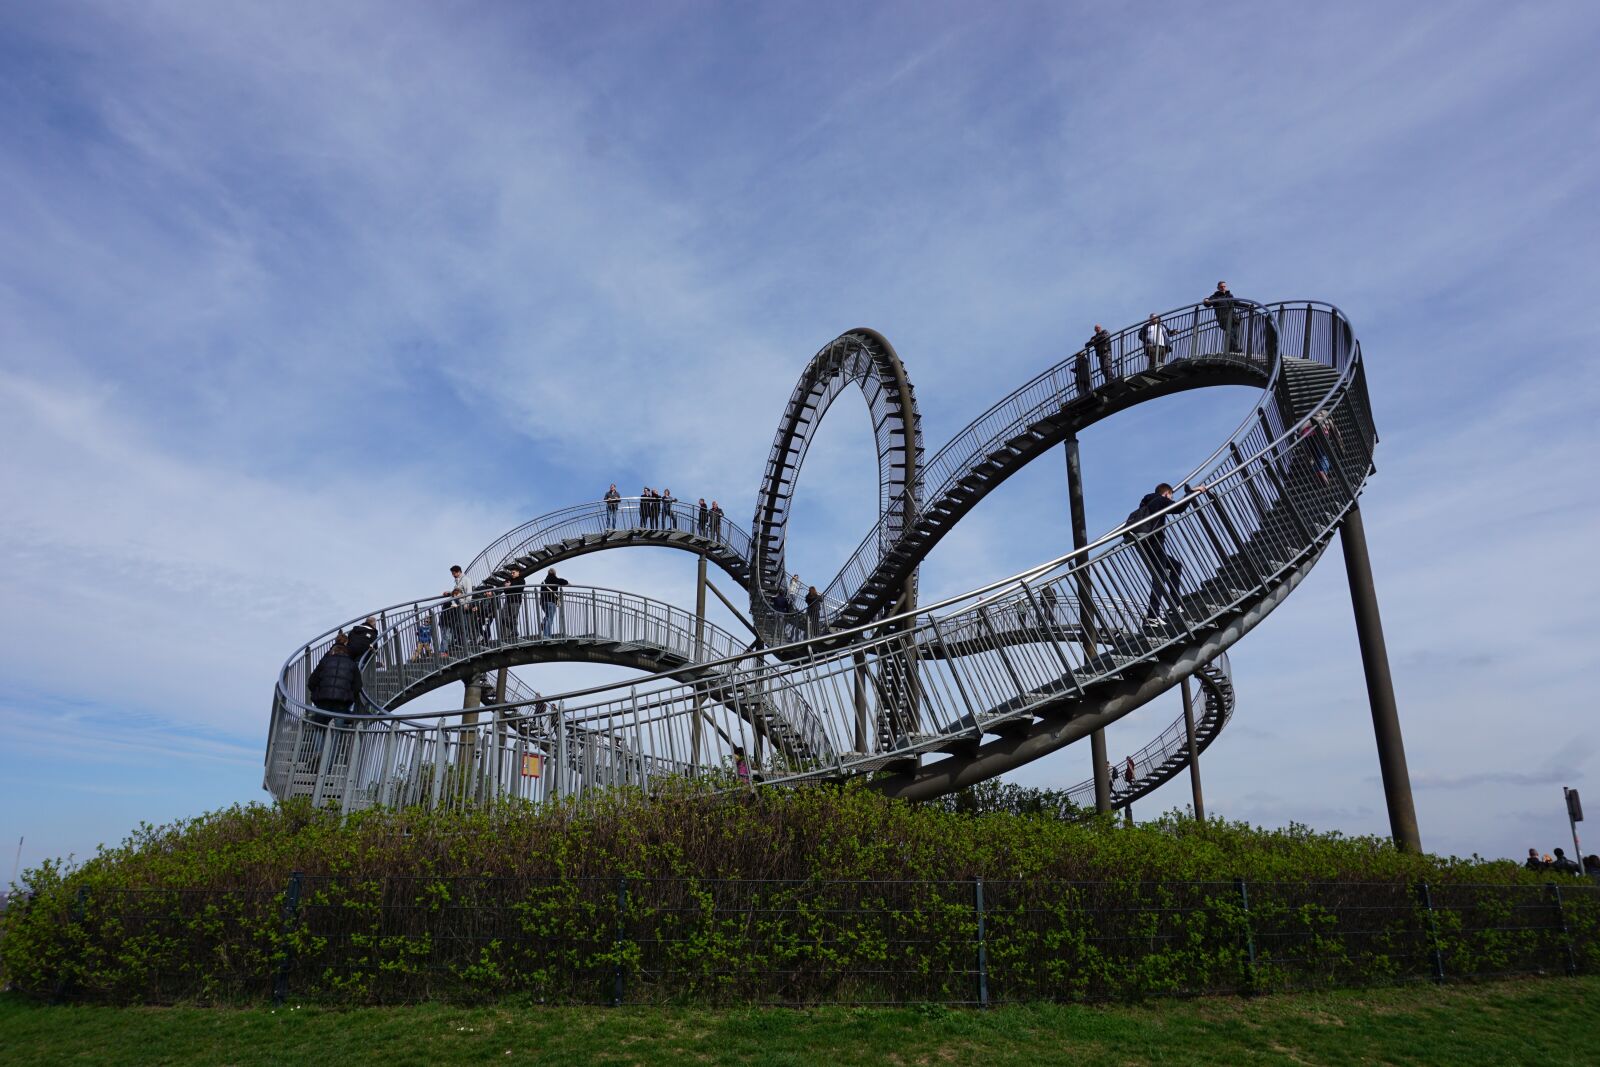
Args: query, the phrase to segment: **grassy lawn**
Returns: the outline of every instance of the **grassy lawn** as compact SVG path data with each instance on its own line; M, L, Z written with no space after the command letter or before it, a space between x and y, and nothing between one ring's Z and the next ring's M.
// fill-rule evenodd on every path
M877 1009L855 1008L714 1010L424 1006L337 1011L313 1008L250 1009L47 1007L0 996L0 1063L223 1064L383 1063L385 1067L482 1062L635 1064L731 1062L833 1067L846 1064L981 1062L988 1065L1105 1062L1133 1064L1355 1063L1440 1064L1593 1064L1597 1056L1591 1044L1600 1028L1600 978L1551 978L1438 988L1424 986L1374 991L1098 1007L1039 1005L980 1012L937 1008Z

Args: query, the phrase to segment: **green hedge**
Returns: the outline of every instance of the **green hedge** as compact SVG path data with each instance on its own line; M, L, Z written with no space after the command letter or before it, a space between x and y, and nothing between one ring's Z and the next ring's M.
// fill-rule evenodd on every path
M351 1003L522 996L551 1001L826 1002L1076 999L1320 987L1503 973L1593 971L1600 966L1600 895L1590 883L1565 878L1560 892L1511 863L1400 854L1382 840L1171 818L1126 830L1111 820L1073 822L1046 813L1016 814L1016 797L919 808L857 789L812 789L712 798L686 791L646 798L624 792L575 806L460 812L366 812L343 821L303 805L237 807L162 828L147 826L73 870L51 862L26 873L25 896L0 919L0 968L7 983L32 995L117 1002L250 1001L287 990L297 997Z

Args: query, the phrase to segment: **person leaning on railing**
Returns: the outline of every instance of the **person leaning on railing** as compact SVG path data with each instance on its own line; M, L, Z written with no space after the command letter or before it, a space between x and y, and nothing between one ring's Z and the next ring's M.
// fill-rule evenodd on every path
M1146 628L1159 628L1171 625L1173 616L1179 613L1179 593L1183 564L1166 551L1166 524L1168 517L1189 506L1208 492L1209 487L1203 484L1191 492L1171 511L1165 511L1173 501L1173 486L1163 482L1142 498L1137 508L1125 520L1128 527L1126 538L1133 542L1151 575L1151 586L1145 621ZM1160 611L1164 600L1168 611Z
M1216 290L1202 302L1213 311L1218 327L1225 333L1227 352L1236 352L1241 350L1239 335L1239 302L1229 290L1226 282L1219 280Z
M570 583L566 580L558 577L553 566L547 572L539 590L539 601L543 616L540 636L548 638L553 632L558 608L562 594L562 588Z
M617 525L617 515L621 498L616 483L612 483L603 498L606 505L606 521L608 530L615 530Z

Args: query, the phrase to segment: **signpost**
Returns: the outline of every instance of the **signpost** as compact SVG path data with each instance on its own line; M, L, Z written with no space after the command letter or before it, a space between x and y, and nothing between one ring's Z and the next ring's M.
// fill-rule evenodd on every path
M1584 861L1576 825L1583 820L1583 816L1579 794L1576 789L1564 787L1564 794L1574 846L1574 854L1573 859L1579 866L1581 872L1584 868Z

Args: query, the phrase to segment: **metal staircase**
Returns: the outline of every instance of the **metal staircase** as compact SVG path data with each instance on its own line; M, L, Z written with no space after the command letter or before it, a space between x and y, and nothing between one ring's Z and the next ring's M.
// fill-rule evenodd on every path
M893 349L871 331L852 331L817 354L791 397L767 466L751 538L726 521L713 537L680 500L678 531L639 525L635 500L611 515L601 501L545 516L510 532L478 556L470 571L492 582L512 561L531 569L587 551L659 543L703 554L746 585L770 645L752 650L724 635L694 643L695 617L660 604L618 611L625 593L567 590L585 616L540 639L523 618L499 640L499 626L450 665L412 666L404 655L405 628L440 601L417 601L385 612L379 655L396 675L370 684L383 713L355 724L329 723L306 702L304 680L333 635L311 642L287 663L275 692L267 765L267 788L360 805L404 798L463 803L522 792L507 785L506 765L530 744L565 745L564 766L577 748L635 769L609 779L638 782L654 771L725 781L737 750L769 784L867 777L875 789L914 798L934 796L1004 772L1086 736L1194 676L1204 696L1196 745L1209 744L1231 715L1235 700L1225 652L1283 601L1318 560L1364 486L1376 442L1358 346L1344 316L1325 303L1239 304L1231 332L1198 305L1163 315L1173 346L1160 366L1148 366L1133 326L1113 336L1112 378L1071 355L997 403L923 464L914 397ZM931 548L988 491L1069 434L1150 398L1211 384L1260 385L1261 397L1225 443L1176 484L1208 485L1204 497L1008 578L933 605L895 612L913 601L916 567ZM784 526L803 454L831 399L852 383L864 390L878 430L881 518L830 585L824 634L772 625L771 601L783 579ZM401 704L468 673L549 659L598 659L650 671L633 682L562 694L560 730L532 726L542 713L516 692L479 722L466 721L459 707L407 712ZM1136 782L1117 799L1128 804L1177 772L1188 756L1172 744L1176 723L1138 754ZM1153 527L1159 523L1181 576L1166 592L1152 591ZM443 786L446 766L466 768ZM1151 620L1147 599L1164 609Z

